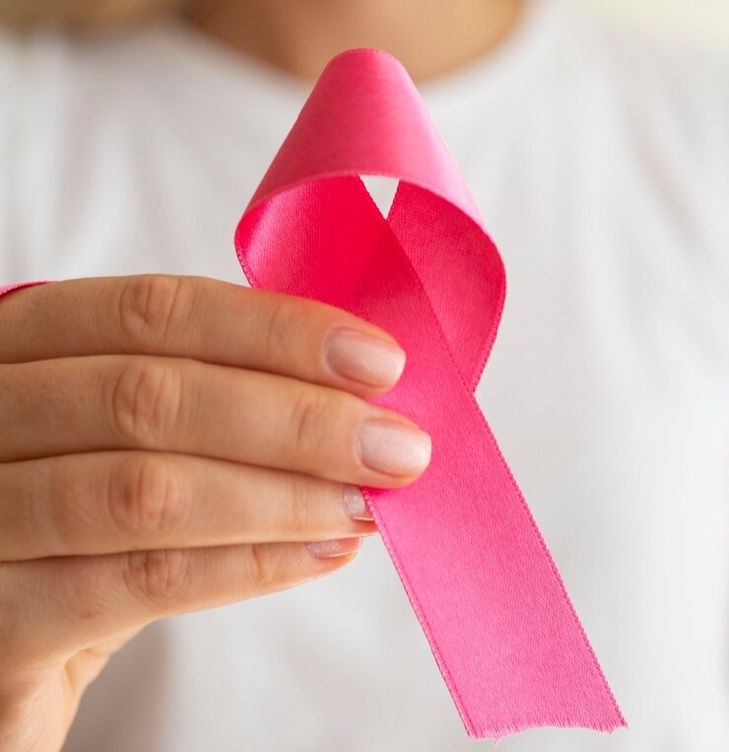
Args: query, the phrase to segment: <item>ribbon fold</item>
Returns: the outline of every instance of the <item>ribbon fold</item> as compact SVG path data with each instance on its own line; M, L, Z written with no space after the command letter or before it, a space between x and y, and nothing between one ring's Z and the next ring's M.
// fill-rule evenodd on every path
M318 300L347 310L389 331L407 352L407 366L397 387L374 401L409 416L433 436L432 464L413 486L395 490L363 489L381 534L469 735L495 738L536 726L581 726L609 732L626 724L567 594L558 571L473 395L495 338L505 297L504 265L467 188L404 68L392 57L378 50L353 50L337 56L327 66L242 217L234 238L239 259L250 285ZM400 182L387 219L380 214L359 176L365 174L396 178Z

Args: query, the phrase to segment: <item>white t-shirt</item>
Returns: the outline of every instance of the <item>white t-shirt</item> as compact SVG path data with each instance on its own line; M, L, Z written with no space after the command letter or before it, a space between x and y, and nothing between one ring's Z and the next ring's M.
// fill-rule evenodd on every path
M684 51L667 51L549 2L537 2L509 41L489 58L423 88L427 104L463 171L506 261L509 288L503 325L477 394L539 524L631 728L608 735L565 729L534 730L500 742L504 752L677 752L729 750L729 64ZM169 20L107 39L79 41L49 31L0 42L0 281L167 271L244 282L231 245L234 225L306 96L308 87L237 57L176 20ZM315 751L320 752L452 752L483 747L467 738L381 541L369 539L357 560L335 576L287 592L153 625L116 656L86 696L66 748L75 752Z

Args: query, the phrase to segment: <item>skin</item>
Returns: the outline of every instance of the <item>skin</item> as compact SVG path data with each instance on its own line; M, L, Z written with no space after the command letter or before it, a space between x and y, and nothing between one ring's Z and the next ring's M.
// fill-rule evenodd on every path
M390 335L340 310L317 303L200 278L147 276L66 281L17 291L0 298L0 412L3 429L0 433L0 748L9 752L54 752L61 749L84 692L115 652L152 620L272 593L334 572L354 559L362 538L377 531L367 511L345 504L345 491L355 486L398 487L415 481L428 464L427 437L407 418L366 402L396 384L398 368L387 376L357 372L331 356L343 333L370 348L377 343L396 360L404 356ZM225 2L198 3L194 23L223 42L301 76L311 76L337 48L382 42L424 76L445 72L490 49L511 29L519 4L507 0L418 3L433 12L415 14L423 44L416 44L406 21L412 2L376 2ZM362 427L372 424L403 428L421 447L407 467L377 469L362 451ZM258 28L270 44L266 55L250 47L249 29ZM467 6L480 6L480 39ZM450 44L460 33L463 45ZM373 353L365 347L360 362Z
M392 53L403 63L414 80L425 81L456 70L491 52L509 36L519 22L526 0L365 0L245 0L211 0L191 3L187 12L188 19L203 31L236 50L299 77L315 79L329 59L344 49L359 47L378 47Z

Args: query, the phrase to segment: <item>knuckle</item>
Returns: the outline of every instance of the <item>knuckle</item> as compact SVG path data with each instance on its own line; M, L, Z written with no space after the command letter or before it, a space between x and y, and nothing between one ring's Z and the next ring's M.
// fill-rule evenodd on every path
M290 415L291 424L290 429L294 450L298 456L308 457L314 454L326 431L327 420L331 415L331 402L316 390L302 389L294 399Z
M184 529L188 521L188 508L183 494L184 485L174 467L166 459L150 455L138 454L122 459L112 473L108 495L109 515L115 527L124 537L133 539L135 547L142 547L150 542L163 543L170 539L176 530Z
M290 302L276 298L274 304L267 310L267 314L262 326L261 341L265 348L265 356L267 361L271 363L277 363L282 361L291 349L291 343L296 337L296 332L300 329L301 315Z
M262 544L259 544L250 546L250 577L251 583L254 589L259 592L266 592L277 589L281 579L281 566L279 560L273 553L273 549L270 545Z
M312 480L305 475L291 474L290 479L290 484L288 516L288 522L287 526L296 539L304 538L316 531L317 523L315 491Z
M145 606L151 605L164 611L175 604L185 593L190 588L192 575L189 560L184 551L178 550L158 549L160 550L138 551L128 553L127 564L123 571L123 581L130 594Z
M182 381L179 367L169 362L160 362L145 358L138 358L124 364L113 376L111 392L111 416L117 432L123 440L157 447L173 430L179 423L182 403Z
M122 331L132 342L147 345L159 345L168 339L176 324L180 322L189 308L191 299L186 286L181 278L170 275L142 275L129 278L123 285L119 298L119 321Z

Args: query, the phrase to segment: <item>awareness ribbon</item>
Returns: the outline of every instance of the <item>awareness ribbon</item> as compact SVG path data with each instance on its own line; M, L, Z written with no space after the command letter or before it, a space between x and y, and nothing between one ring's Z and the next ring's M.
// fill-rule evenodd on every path
M373 401L409 416L433 436L433 453L429 469L411 486L394 490L362 489L469 735L495 738L536 726L579 726L611 732L625 723L549 552L473 395L495 338L505 296L504 266L467 188L404 68L390 55L373 49L347 51L329 62L252 199L236 230L236 251L250 285L321 301L350 311L391 333L407 353L407 366L395 389ZM379 212L359 176L365 174L396 178L400 182L387 219Z

